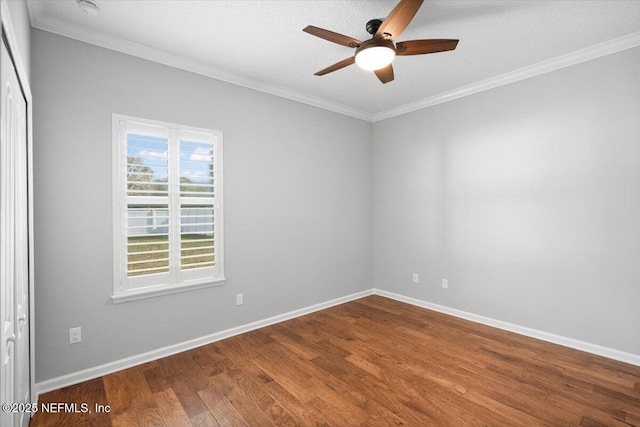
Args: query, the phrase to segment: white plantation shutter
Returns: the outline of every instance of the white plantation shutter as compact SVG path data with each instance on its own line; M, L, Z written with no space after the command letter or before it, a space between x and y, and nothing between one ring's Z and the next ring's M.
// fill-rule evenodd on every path
M217 204L215 186L216 171L220 166L216 164L218 145L217 137L213 135L204 135L191 132L181 131L179 137L179 167L180 183L179 194L180 216L180 267L183 278L189 279L203 271L210 270L210 274L215 275L219 274L216 261L216 234Z
M141 123L123 122L122 127L122 135L126 157L126 269L129 288L141 287L161 281L169 283L170 236L169 227L171 220L169 213L169 190L168 186L169 168L169 131L166 127L145 125Z
M122 116L114 114L114 279L114 302L135 299L152 294L160 294L207 285L223 283L222 220L222 135L218 132Z

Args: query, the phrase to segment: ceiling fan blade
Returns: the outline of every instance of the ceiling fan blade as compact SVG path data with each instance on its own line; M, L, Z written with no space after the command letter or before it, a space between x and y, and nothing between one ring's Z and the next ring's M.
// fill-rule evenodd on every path
M313 26L308 26L303 29L303 31L315 36L344 46L356 48L360 46L362 42L356 39L337 33L317 27Z
M379 79L383 84L394 80L394 74L392 64L390 64L385 67L381 69L377 70L373 71Z
M355 63L355 57L351 57L343 60L326 68L315 73L314 75L321 76L338 70Z
M396 55L401 56L416 55L433 53L452 50L456 49L459 40L453 39L431 39L429 40L413 40L396 43Z
M376 38L389 38L394 41L407 27L423 3L423 0L401 0L382 23L378 29L375 35ZM388 33L388 37L384 35Z

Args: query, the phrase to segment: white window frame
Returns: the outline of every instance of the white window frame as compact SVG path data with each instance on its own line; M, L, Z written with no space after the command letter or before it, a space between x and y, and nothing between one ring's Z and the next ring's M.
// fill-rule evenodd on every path
M223 145L222 132L218 131L118 114L113 113L112 119L113 227L113 285L112 302L117 303L209 287L222 285L225 281L224 270L223 167ZM199 140L213 143L214 191L213 203L214 217L214 236L215 266L201 268L180 270L180 244L169 245L170 254L169 272L141 276L129 278L127 271L127 211L130 199L127 189L127 166L126 133L136 128L143 128L143 133L150 136L166 136L169 140L169 176L179 176L179 162L178 141L185 135L199 135ZM170 235L178 236L181 230L179 221L181 205L179 201L187 199L181 196L179 180L169 178L168 202ZM163 199L159 197L145 197L145 199Z

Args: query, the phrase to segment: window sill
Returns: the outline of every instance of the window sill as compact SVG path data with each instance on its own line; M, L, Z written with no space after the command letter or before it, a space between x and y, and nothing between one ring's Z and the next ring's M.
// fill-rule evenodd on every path
M189 291L223 285L227 279L223 277L204 281L199 281L186 284L166 285L157 286L146 288L137 289L116 294L111 296L112 301L116 304L143 299Z

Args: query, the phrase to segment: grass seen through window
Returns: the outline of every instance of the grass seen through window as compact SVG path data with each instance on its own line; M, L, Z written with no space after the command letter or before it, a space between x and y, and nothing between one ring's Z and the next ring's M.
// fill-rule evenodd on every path
M147 274L169 272L169 244L167 235L155 236L145 236L129 236L128 241L128 277L132 277ZM199 234L182 234L181 239L181 270L215 266L215 257L213 245L213 235Z

